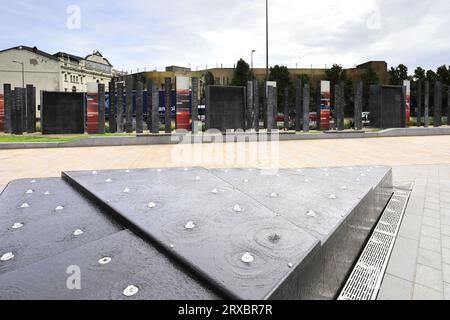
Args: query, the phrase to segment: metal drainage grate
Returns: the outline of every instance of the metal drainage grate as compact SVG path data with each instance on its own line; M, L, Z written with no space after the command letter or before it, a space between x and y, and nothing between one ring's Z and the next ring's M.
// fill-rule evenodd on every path
M412 190L413 184L408 184L409 188L394 188L394 194L388 204L374 232L369 240L340 295L338 300L376 300L384 275L403 217Z

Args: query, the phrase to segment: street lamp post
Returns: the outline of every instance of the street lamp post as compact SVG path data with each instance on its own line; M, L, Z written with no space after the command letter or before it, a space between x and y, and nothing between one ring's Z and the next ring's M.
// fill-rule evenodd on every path
M11 62L15 63L20 64L22 69L22 88L25 88L24 71L24 64L23 62L15 61L15 60Z

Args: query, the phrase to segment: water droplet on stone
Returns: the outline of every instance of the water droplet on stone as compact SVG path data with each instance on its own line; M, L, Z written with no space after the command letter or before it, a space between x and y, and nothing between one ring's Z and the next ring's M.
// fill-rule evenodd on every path
M26 194L33 194L34 192L34 190L30 190L32 189L28 190L27 189Z
M174 249L174 245L172 244L171 243L169 247L172 249Z
M196 181L200 181L202 179L198 176L196 176L195 179Z
M30 182L31 184L35 184L36 182L36 180L31 180Z
M214 189L210 192L213 194L218 194L218 189Z
M75 236L79 236L83 234L84 232L80 229L78 229L74 231L73 234Z
M9 252L4 254L0 257L0 261L1 261L5 262L13 259L14 258L14 254L11 252Z
M50 195L50 193L51 192L47 191L43 194L46 195Z
M317 214L312 210L310 210L307 212L307 216L310 217L316 217Z
M242 212L242 207L241 209L240 205L236 204L233 208L233 211L238 213L241 212Z
M93 175L97 175L99 173L97 171L93 171L92 173Z
M249 179L244 179L244 183L249 183Z
M194 229L196 226L194 222L192 221L190 221L186 223L185 228L185 229L190 230Z
M303 180L307 183L309 183L311 181L308 179Z
M29 208L30 207L29 204L25 203L24 203L19 207L22 208Z
M60 211L64 209L64 207L63 206L59 206L55 208L55 211Z
M329 197L329 199L333 199L331 200L337 199L337 196L333 194L332 193Z
M288 263L288 267L291 268L293 268L293 264L292 263Z
M151 209L156 208L157 205L155 204L157 203L151 202L148 204L148 207Z
M14 223L14 226L13 224L12 229L19 229L23 227L25 225L22 223Z
M348 189L347 186L342 186L341 189L343 190L347 190Z
M255 259L253 255L248 252L247 252L241 257L241 261L245 263L250 263L254 262Z
M123 193L129 193L132 191L128 188L125 188L123 191Z
M270 196L272 198L278 198L279 196L279 194L277 193L271 193Z
M362 173L361 175L362 177L366 177L366 174Z
M98 263L101 265L105 265L108 264L113 260L109 257L104 257L99 260L98 259Z
M127 297L131 297L137 294L139 290L138 287L137 287L133 285L130 285L122 291L123 295Z
M110 183L112 182L112 179L106 179L105 182Z

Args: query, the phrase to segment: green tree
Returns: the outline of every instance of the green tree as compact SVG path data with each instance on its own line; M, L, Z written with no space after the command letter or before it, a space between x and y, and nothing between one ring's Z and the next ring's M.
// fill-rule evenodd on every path
M408 69L405 65L401 64L396 67L397 68L391 67L391 68L389 72L388 72L390 76L390 84L393 85L403 85L403 81L409 79L408 74Z
M232 81L232 85L237 86L242 86L246 87L249 80L251 80L251 76L250 67L248 63L246 63L241 57L237 63L234 73Z
M449 70L446 65L443 65L438 68L436 72L437 75L439 80L440 81L445 85L449 85L450 83L450 74Z
M371 85L375 85L380 84L380 80L378 76L373 70L370 66L364 72L361 77L361 79L363 82L363 111L368 111L369 107L370 87Z
M426 80L426 73L425 69L421 68L422 67L417 67L415 70L413 78L414 78L414 81L422 81Z
M432 70L428 70L426 73L426 80L430 81L432 83L438 80L439 78L439 77L436 72L435 72Z
M353 115L354 109L354 100L353 83L351 79L347 74L346 70L342 66L337 64L333 64L333 66L325 71L327 81L328 79L331 83L331 87L332 99L331 104L334 105L334 85L344 82L344 86L345 104L346 108L345 109L345 115L349 116Z
M288 68L285 66L274 65L276 66L270 68L269 81L277 81L278 104L279 110L283 105L284 88L288 85L290 94L289 97L290 103L292 103L292 99L296 95L292 94L294 88L292 79Z

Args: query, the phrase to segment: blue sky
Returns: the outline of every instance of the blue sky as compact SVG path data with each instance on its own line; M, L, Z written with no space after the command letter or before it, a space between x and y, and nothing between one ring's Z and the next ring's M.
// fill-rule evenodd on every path
M0 45L2 49L19 45L35 46L50 53L61 51L84 56L95 50L101 51L117 69L162 69L168 65L190 66L194 69L221 65L230 67L241 57L249 62L251 49L255 49L255 66L263 67L265 63L265 0L164 0L91 1L17 0L0 0L2 11ZM390 66L405 62L411 70L420 65L425 68L431 68L450 63L450 20L448 16L450 5L449 0L423 0L419 2L403 0L318 0L314 1L270 0L270 64L283 64L290 67L323 66L339 63L347 67L371 60L386 60ZM80 29L67 28L67 23L74 16L66 11L72 4L80 9Z

